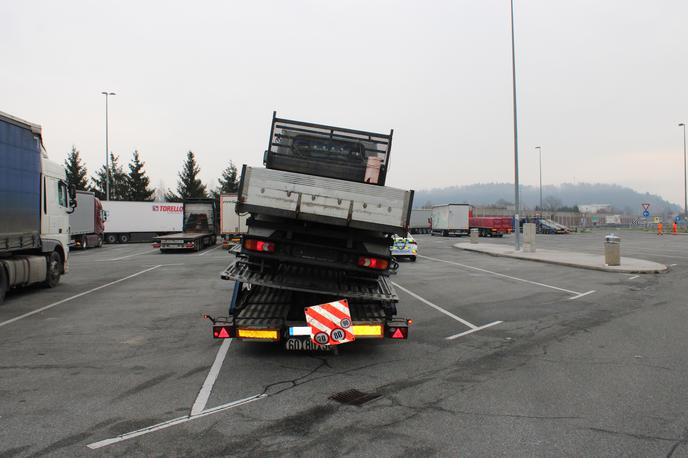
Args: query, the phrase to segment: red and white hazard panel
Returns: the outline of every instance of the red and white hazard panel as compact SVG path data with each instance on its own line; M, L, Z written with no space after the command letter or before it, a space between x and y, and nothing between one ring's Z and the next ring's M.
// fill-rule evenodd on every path
M311 332L311 340L315 343L321 345L336 345L354 341L355 337L351 331L352 321L348 301L345 299L340 300L305 308L306 321L310 328Z

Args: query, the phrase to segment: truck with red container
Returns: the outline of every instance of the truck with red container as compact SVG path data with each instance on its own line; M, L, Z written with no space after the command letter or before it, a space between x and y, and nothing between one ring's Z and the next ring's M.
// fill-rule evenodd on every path
M393 133L384 134L283 119L273 113L268 148L264 156L265 169L243 165L236 211L250 214L242 243L231 250L237 259L222 273L222 278L235 281L227 317L209 318L213 323L213 337L253 341L281 342L287 350L318 350L334 348L337 344L359 339L407 339L410 320L397 316L398 297L389 277L399 266L391 257L390 247L393 233L407 233L414 192L385 186ZM307 311L319 306L346 309L351 316L340 321L347 331L332 330L331 334L315 333Z
M471 216L469 219L469 223L470 229L478 229L479 235L482 237L502 237L507 234L510 234L513 230L513 220L511 217L497 216L487 216L477 217Z

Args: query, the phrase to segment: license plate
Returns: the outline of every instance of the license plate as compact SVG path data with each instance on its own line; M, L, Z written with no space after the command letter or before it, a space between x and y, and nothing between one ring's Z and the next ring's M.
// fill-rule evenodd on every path
M303 350L308 351L328 351L333 348L329 345L321 345L315 344L309 337L303 338L295 338L293 337L286 340L285 346L286 350L293 351L299 351Z

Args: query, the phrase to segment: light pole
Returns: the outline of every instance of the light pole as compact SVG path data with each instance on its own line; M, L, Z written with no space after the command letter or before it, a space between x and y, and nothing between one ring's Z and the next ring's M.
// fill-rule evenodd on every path
M109 139L108 106L108 102L109 96L117 95L113 92L102 91L101 94L105 95L106 104L105 116L106 150L105 154L106 162L106 200L110 200L110 180L109 157Z
M541 214L542 214L543 209L542 188L542 169L541 150L541 146L537 146L535 147L539 152L539 206Z
M520 250L521 241L520 238L520 220L519 213L520 201L519 196L519 178L518 155L517 101L516 86L515 44L514 35L514 2L511 0L511 37L512 59L512 81L513 103L514 146L514 163L515 185L515 204L514 223L515 245L516 251Z
M679 123L678 126L683 128L683 141L684 163L684 218L688 220L688 177L686 171L686 127L685 123Z

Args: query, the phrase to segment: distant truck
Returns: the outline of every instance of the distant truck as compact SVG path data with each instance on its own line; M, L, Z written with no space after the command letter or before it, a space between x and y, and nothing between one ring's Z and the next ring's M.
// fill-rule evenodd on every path
M412 209L411 214L409 228L410 232L416 234L426 234L431 232L432 228L432 209Z
M223 248L227 248L239 242L242 235L246 233L247 229L246 222L247 214L240 214L236 212L236 207L238 196L237 194L222 194L220 197L220 232L223 243Z
M91 247L99 247L103 245L104 223L104 212L100 201L93 192L77 190L76 195L77 205L73 212L69 217L71 243L70 246L74 246L78 248L85 249Z
M183 205L179 203L157 202L109 201L101 201L106 216L104 235L104 242L109 243L150 242L154 241L156 237L181 231L183 227Z
M471 208L469 204L447 204L432 207L432 235L450 236L451 235L460 236L469 234L469 217Z
M478 229L479 236L484 237L502 237L506 234L510 234L513 230L513 217L495 216L484 216L482 217L469 217L469 223L470 229Z
M161 252L172 250L186 250L199 251L209 246L216 244L219 231L219 220L215 200L213 199L191 199L186 201L182 204L184 221L182 232L165 235L156 238L158 244Z
M69 213L76 205L76 193L74 187L67 187L65 170L58 164L48 160L42 139L42 130L40 126L0 112L0 304L8 291L12 288L41 283L51 288L58 285L61 275L68 272Z

